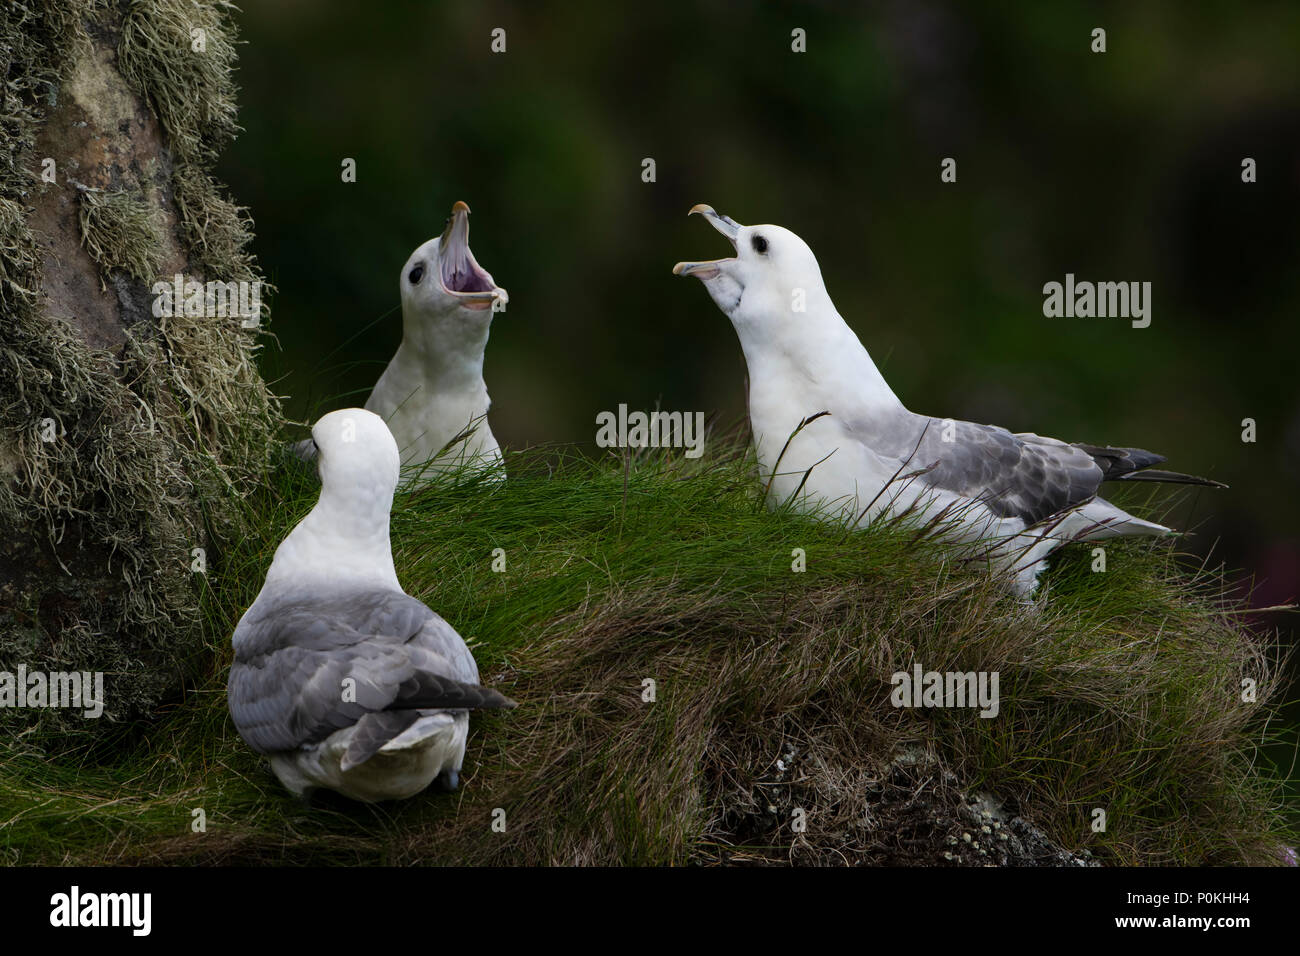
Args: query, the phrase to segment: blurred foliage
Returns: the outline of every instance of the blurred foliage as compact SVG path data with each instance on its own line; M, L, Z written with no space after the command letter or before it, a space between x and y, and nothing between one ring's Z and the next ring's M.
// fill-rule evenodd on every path
M263 361L299 418L364 398L400 339L397 275L411 249L440 230L453 200L471 204L475 255L511 293L509 311L496 320L486 364L494 431L508 447L566 440L594 450L595 414L620 404L744 415L744 363L732 329L697 284L669 274L675 260L724 255L723 241L685 211L703 201L743 222L777 222L800 233L818 254L829 290L900 396L914 409L1074 439L1149 447L1169 455L1171 467L1228 481L1230 492L1187 494L1170 520L1198 532L1189 546L1257 576L1261 606L1295 598L1300 589L1298 310L1300 303L1300 7L1285 3L1003 4L916 2L783 4L527 4L284 0L248 6L242 16L242 136L224 155L221 174L258 219L257 252L278 289L272 323L284 351ZM1123 319L1045 319L1041 286L1070 272L1082 279L1152 281L1153 325L1136 331ZM940 160L957 158L958 183L940 183ZM1244 156L1258 161L1258 183L1241 183ZM1244 417L1258 420L1258 443L1240 441ZM1107 53L1092 54L1090 31L1107 29ZM341 182L342 158L357 159L358 182ZM507 53L490 52L490 31L507 30ZM791 53L792 28L807 30L807 53ZM643 158L656 159L657 182L641 181Z

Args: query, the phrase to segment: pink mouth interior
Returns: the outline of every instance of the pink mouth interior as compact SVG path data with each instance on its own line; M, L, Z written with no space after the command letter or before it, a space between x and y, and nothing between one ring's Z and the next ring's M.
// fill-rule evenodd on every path
M492 291L495 287L488 275L476 263L468 247L466 227L466 235L459 235L454 232L442 253L442 269L441 279L444 287L451 292L464 293Z

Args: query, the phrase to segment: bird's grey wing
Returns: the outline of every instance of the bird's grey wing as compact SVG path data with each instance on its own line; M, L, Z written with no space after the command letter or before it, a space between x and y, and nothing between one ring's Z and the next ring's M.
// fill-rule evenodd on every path
M424 671L444 674L462 682L478 683L479 673L476 663L463 638L439 615L431 611L429 616L411 642L412 651Z
M409 602L422 610L421 624L405 645L415 672L413 677L401 685L390 709L411 708L502 708L516 706L513 702L496 691L479 684L480 676L476 662L465 641L446 620L414 598L402 595Z
M1102 470L1088 453L1072 445L1028 433L1015 434L996 426L910 415L909 420L896 420L887 429L879 425L866 440L877 452L903 462L902 475L927 469L915 479L930 487L980 501L1001 518L1016 517L1029 526L1093 498L1102 480Z
M259 600L256 616L242 619L235 635L236 655L229 678L228 699L235 726L252 748L264 753L288 750L323 739L334 731L357 722L367 712L384 710L395 699L399 687L413 678L415 671L404 644L424 623L412 608L390 602L379 592L354 596L350 601L291 596L276 600Z
M397 591L374 591L327 599L293 598L262 602L255 617L241 621L236 634L236 658L230 672L228 699L236 728L252 748L264 753L288 750L324 739L333 731L355 724L368 713L426 707L510 706L510 701L484 688L464 686L465 665L449 653L461 639L445 622L417 600ZM430 628L437 634L432 647L426 647L425 631Z

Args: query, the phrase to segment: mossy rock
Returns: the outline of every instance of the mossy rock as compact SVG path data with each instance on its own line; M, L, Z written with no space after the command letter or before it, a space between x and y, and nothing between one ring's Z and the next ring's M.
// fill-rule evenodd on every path
M0 518L8 537L0 559L0 671L102 671L105 675L104 717L94 722L75 709L4 709L0 729L38 751L66 750L108 740L104 726L150 716L208 660L198 613L205 579L195 568L217 569L223 543L241 531L241 499L253 484L279 421L278 403L257 374L255 358L265 323L249 328L235 317L154 316L152 285L181 274L186 280L259 281L247 212L227 198L209 170L234 130L234 33L227 4L159 1L40 0L0 11L0 48L9 51L10 94L4 111L6 163L0 163L0 300L8 331L0 350ZM203 30L204 49L194 50L192 28Z

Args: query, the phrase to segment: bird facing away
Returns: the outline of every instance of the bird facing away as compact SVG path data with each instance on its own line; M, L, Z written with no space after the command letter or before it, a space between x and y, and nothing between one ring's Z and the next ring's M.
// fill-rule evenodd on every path
M442 235L424 242L410 256L398 277L403 317L403 341L369 396L364 408L384 418L395 437L405 466L426 466L412 473L412 483L425 483L455 469L490 469L504 477L500 448L486 420L490 402L483 376L484 354L493 315L505 307L509 296L476 261L468 245L468 205L456 202Z
M513 701L480 684L477 664L461 636L437 614L402 590L396 575L389 540L390 509L400 470L397 444L383 420L355 407L322 416L312 430L322 487L318 503L278 546L261 592L236 626L233 637L235 657L228 681L228 704L237 731L252 749L268 756L276 777L300 797L323 787L364 802L406 798L426 788L436 777L445 789L455 789L465 750L470 708L513 708Z
M916 514L953 540L980 546L1023 598L1032 595L1048 554L1068 541L1171 533L1167 527L1136 518L1097 496L1102 481L1161 481L1224 487L1215 481L1150 468L1164 458L1141 449L1100 447L910 412L889 388L865 348L831 303L814 253L801 238L779 225L744 226L704 204L689 210L702 215L736 248L734 258L677 263L673 274L697 276L738 333L749 375L749 414L759 466L772 506L784 502L829 519L861 526L884 514Z

